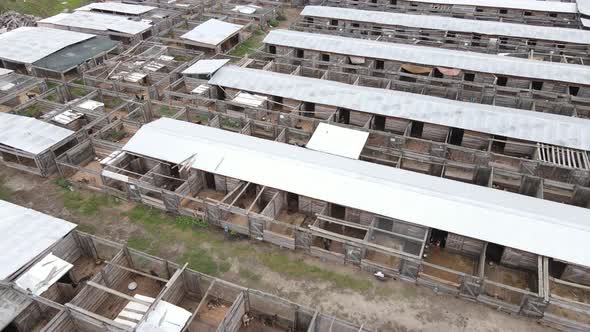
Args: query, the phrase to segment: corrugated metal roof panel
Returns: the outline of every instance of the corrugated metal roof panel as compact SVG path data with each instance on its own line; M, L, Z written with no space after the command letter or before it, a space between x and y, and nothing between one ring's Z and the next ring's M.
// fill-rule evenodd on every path
M26 208L4 201L0 200L0 234L4 234L4 238L0 243L0 280L6 279L19 269L27 264L74 229L76 225L72 223Z
M99 2L90 4L77 8L76 11L90 11L94 10L107 11L124 14L139 15L148 12L157 8L152 6L138 5L121 3L113 2Z
M209 20L199 25L190 31L180 37L183 38L200 43L215 46L221 43L239 31L244 26L213 19L209 19Z
M212 74L231 60L227 59L214 59L210 60L204 59L206 60L199 60L194 64L189 67L182 72L182 74Z
M133 35L140 33L151 28L152 25L143 21L134 21L122 16L94 13L95 12L76 11L70 14L59 14L54 17L50 17L39 21L40 24L47 23L57 25L73 27L101 31L106 31L110 30Z
M332 81L230 66L224 66L215 73L208 84L238 89L254 93L279 96L296 100L340 107L361 112L414 120L525 140L544 143L590 151L590 120L503 107L457 101L391 90L358 86Z
M28 117L5 113L0 113L0 144L33 154L38 154L48 149L67 138L74 135L76 132L32 118Z

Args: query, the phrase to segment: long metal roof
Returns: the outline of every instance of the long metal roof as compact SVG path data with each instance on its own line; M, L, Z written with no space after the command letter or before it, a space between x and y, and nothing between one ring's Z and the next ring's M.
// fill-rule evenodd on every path
M129 4L114 2L97 2L80 7L75 10L78 11L91 11L96 10L103 11L107 11L115 13L134 15L139 15L148 12L157 8L157 7L141 5Z
M74 131L41 121L34 118L5 113L0 113L0 144L4 145L26 152L33 154L41 153L67 138L74 135Z
M570 13L575 14L577 11L576 4L572 3L556 1L521 0L516 1L512 0L407 0L411 2L430 3L439 4L463 6L491 7L496 8L518 9L545 12Z
M94 35L64 30L36 27L22 27L5 33L0 34L0 58L9 61L28 64L37 61L66 47L95 37Z
M5 235L0 243L0 280L4 280L35 258L70 232L76 225L72 223L26 208L4 201L0 200L0 233Z
M71 46L69 46L33 63L35 66L57 72L65 72L101 54L115 49L119 43L110 39L106 36L99 36Z
M72 13L63 13L38 21L38 23L43 24L45 23L55 25L87 29L101 31L106 31L110 30L133 35L140 33L151 28L151 24L146 22L129 20L127 17L114 15L104 14L85 11L76 11Z
M264 43L282 46L363 57L412 63L423 65L447 67L499 75L513 76L552 81L569 82L579 84L590 85L590 66L532 60L505 56L421 46L375 41L369 40L287 30L273 30L264 38Z
M123 149L129 152L174 163L180 163L192 157L192 167L202 170L385 216L447 231L590 267L590 223L590 210L493 189L333 155L286 144L167 118L162 118L141 127Z
M221 43L242 29L242 25L230 23L215 19L210 19L199 25L190 31L180 37L183 38L200 43L214 46Z
M492 21L475 20L432 15L419 15L389 12L360 10L349 8L318 6L306 6L300 15L304 16L328 18L371 23L382 24L386 26L399 26L428 29L481 34L496 36L505 36L585 44L590 44L590 31L578 29L530 25Z
M262 94L278 96L296 100L340 107L366 113L402 118L459 128L531 141L544 143L590 151L590 120L503 107L457 101L391 90L352 85L338 82L233 66L224 66L215 73L209 82L210 84Z

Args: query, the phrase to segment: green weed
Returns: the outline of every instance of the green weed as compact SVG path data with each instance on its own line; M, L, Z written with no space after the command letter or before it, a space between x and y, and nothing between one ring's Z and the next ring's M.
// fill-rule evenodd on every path
M344 288L359 291L366 291L371 289L372 285L370 281L352 277L335 272L323 269L319 267L305 263L301 260L291 260L286 254L278 253L267 253L259 257L260 261L269 268L274 271L288 276L294 278L308 278L330 282L339 288Z

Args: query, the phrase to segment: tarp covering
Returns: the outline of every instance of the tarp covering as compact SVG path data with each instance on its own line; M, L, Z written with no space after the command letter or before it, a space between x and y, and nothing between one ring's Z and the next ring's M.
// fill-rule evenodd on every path
M73 68L74 68L88 60L113 49L118 45L118 42L104 37L96 37L68 47L67 47L44 58L38 61L34 62L34 65L41 68L56 72L64 72Z
M428 67L415 65L411 64L404 64L400 67L408 72L416 74L428 74L432 71L432 67Z
M450 68L440 67L436 67L439 72L446 76L457 76L461 74L462 73L461 69Z

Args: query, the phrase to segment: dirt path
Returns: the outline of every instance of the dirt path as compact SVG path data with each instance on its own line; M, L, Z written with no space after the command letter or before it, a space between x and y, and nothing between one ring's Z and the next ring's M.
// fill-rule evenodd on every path
M486 306L450 296L436 293L428 289L400 281L378 282L370 275L354 267L331 264L305 255L262 243L245 240L226 240L222 231L210 228L192 229L181 228L173 222L177 217L164 214L126 202L114 202L87 192L70 191L56 185L55 179L43 179L0 166L0 193L15 203L78 223L82 230L120 242L129 241L129 245L180 263L188 261L192 268L207 273L215 274L228 280L285 297L295 302L383 331L553 331L525 317L504 314Z

